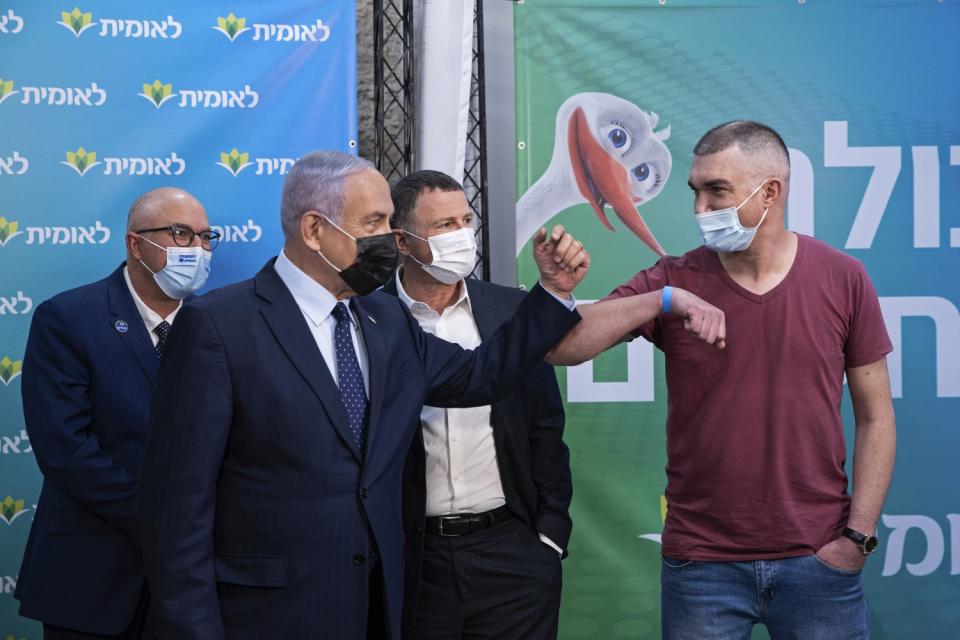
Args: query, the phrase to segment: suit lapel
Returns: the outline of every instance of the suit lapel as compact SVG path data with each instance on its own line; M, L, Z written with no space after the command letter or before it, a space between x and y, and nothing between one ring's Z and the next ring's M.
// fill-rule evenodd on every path
M124 263L108 278L108 308L115 334L129 349L152 385L155 383L158 369L159 358L128 287L123 273Z
M261 313L285 353L311 388L323 406L331 423L341 439L359 461L359 452L354 444L347 417L342 405L339 391L309 329L307 322L293 297L273 268L272 262L260 271L255 278L256 292L270 304L261 308Z
M471 310L482 340L487 342L503 322L509 319L502 308L496 304L495 299L491 296L483 283L473 279L465 280L470 298ZM491 404L491 426L494 436L495 446L499 456L505 449L505 441L509 436L510 429L498 428L501 424L500 416L502 412L503 399ZM500 465L501 479L505 482L504 475L505 465Z
M465 280L470 298L471 309L482 341L488 340L504 320L503 314L488 296L486 291L478 281L471 279Z
M376 445L380 437L382 408L385 391L387 363L388 356L383 334L376 317L367 310L360 298L354 298L352 303L361 328L361 336L366 346L370 387L368 391L369 399L367 437L366 446L367 468L378 468L372 461L379 449Z

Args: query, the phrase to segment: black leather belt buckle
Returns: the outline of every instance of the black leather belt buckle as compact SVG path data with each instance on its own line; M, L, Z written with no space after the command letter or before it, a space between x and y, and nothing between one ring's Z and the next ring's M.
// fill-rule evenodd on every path
M469 520L465 520L462 516L456 515L439 516L438 523L438 534L443 537L458 537L469 533Z
M427 517L426 522L426 533L447 537L458 537L472 534L501 522L509 517L509 510L505 505L496 509L486 512L477 514L473 513L455 514Z

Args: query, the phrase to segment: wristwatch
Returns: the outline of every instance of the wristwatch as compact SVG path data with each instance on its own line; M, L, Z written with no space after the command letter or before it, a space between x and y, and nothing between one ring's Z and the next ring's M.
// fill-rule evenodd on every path
M865 535L848 527L843 529L842 535L850 539L856 543L862 555L867 556L877 550L878 546L878 539L872 535Z

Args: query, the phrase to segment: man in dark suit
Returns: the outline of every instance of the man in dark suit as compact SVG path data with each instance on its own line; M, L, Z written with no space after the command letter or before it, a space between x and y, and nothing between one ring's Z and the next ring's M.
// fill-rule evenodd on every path
M398 248L389 224L393 209L388 184L369 162L337 151L303 155L286 176L281 203L285 248L252 279L211 293L184 307L165 356L152 406L139 509L147 570L159 617L158 637L174 640L293 638L399 638L403 587L402 471L423 404L481 406L506 393L579 320L569 295L586 271L589 260L581 245L558 227L548 238L543 229L534 247L544 286L535 286L514 317L477 351L468 351L422 332L405 307L394 297L372 291L392 276Z
M554 370L542 362L504 397L490 406L471 408L424 407L404 473L404 512L407 562L404 633L417 640L454 640L480 638L545 640L557 636L561 585L560 560L572 531L568 510L572 494L569 453L563 441L564 411ZM525 292L468 278L477 264L472 212L460 185L451 177L438 171L420 171L402 179L393 188L394 217L391 224L402 232L397 238L403 265L385 290L400 297L424 330L466 348L475 348L513 315Z
M147 606L146 582L133 522L150 399L167 333L181 306L181 299L204 284L209 265L209 253L217 242L201 203L180 189L165 188L145 193L134 202L129 212L126 237L127 260L105 279L59 294L37 307L32 322L23 366L22 393L26 427L44 482L20 571L15 597L21 601L20 614L43 621L46 639L139 638Z

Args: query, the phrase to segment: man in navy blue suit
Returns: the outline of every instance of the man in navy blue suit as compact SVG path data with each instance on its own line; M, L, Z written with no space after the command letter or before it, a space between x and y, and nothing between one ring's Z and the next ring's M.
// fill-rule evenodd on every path
M563 441L565 414L555 374L547 363L540 363L506 396L491 405L469 408L424 407L405 468L403 493L407 559L403 633L417 640L459 640L463 638L531 639L546 640L557 636L561 589L561 558L570 538L571 522L568 512L572 494L569 452ZM512 316L526 292L471 278L477 257L473 214L460 184L443 172L423 170L402 178L391 190L395 209L392 225L401 231L397 241L403 264L385 290L399 296L425 331L466 348L475 348Z
M210 230L205 210L195 198L180 189L162 188L140 195L129 211L126 238L126 260L107 278L60 294L38 306L33 317L23 366L22 393L26 426L44 481L18 580L16 594L22 615L42 621L46 639L139 638L146 614L148 597L135 526L136 500L150 400L167 334L181 307L181 300L204 285L217 235Z
M401 506L401 476L422 406L480 406L506 394L578 320L570 295L590 263L581 245L559 227L539 233L534 246L542 280L520 305L517 314L478 349L470 352L423 332L399 299L374 290L392 277L398 249L389 223L393 210L388 184L369 162L335 151L302 156L286 176L281 203L285 248L252 279L211 293L185 306L172 333L154 394L140 496L140 526L147 571L158 617L157 637L174 640L306 638L399 638L404 577L404 545Z

